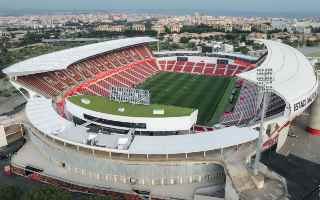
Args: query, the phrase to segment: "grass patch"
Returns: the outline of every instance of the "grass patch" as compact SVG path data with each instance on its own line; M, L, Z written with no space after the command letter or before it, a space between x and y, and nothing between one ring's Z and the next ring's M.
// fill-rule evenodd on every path
M68 100L72 103L87 109L99 112L116 115L132 117L152 117L156 118L167 117L174 117L187 116L191 114L194 110L189 108L185 108L176 106L164 105L157 104L145 105L125 103L121 103L109 100L109 98L98 96L71 96ZM164 115L153 114L154 109L164 110ZM88 104L82 103L81 99L87 99L91 102ZM122 112L119 111L119 108L124 108L124 111Z
M145 82L138 87L144 89L148 89L151 93L151 103L169 105L197 109L199 110L197 123L203 125L212 125L218 122L226 106L235 83L235 79L227 77L210 77L199 75L176 73L161 72L145 81Z

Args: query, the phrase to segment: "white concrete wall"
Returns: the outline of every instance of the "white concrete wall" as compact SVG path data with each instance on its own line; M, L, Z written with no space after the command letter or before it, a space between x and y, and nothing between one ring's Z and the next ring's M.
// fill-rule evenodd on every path
M225 200L239 200L239 195L233 186L231 179L227 176L226 177L225 193Z
M213 197L211 196L199 195L195 195L194 200L224 200L224 198Z
M281 130L281 132L279 132L278 141L276 151L278 152L285 143L287 138L290 127L290 125L286 127Z
M83 115L86 114L100 118L110 120L122 122L137 123L146 123L146 129L137 129L135 130L150 131L171 131L186 130L190 130L192 126L196 123L197 119L198 111L194 111L190 116L174 117L151 118L143 117L131 117L115 115L108 114L94 111L86 109L74 104L69 101L66 101L66 110L75 116L81 119L86 120ZM108 125L100 124L104 126ZM121 128L120 126L116 128Z
M314 102L311 107L311 111L309 123L308 127L316 130L320 131L320 97L318 96Z
M76 179L76 181L85 181L84 183L102 187L110 187L116 189L120 189L127 188L129 191L132 188L143 190L150 190L153 194L162 195L157 193L163 191L164 187L172 188L175 193L171 196L176 196L180 195L177 189L183 190L187 185L188 191L183 192L192 195L194 191L200 187L208 187L208 185L224 185L224 176L221 176L224 170L219 164L213 164L185 162L165 162L161 163L147 162L133 162L128 163L102 157L96 157L91 154L84 153L78 150L54 146L44 142L30 132L29 133L31 143L45 159L45 164L34 166L48 170L43 166L48 165L61 171L61 163L65 163L66 167L63 169L69 171L63 171L65 178L70 177ZM129 178L135 178L136 184L132 185ZM210 174L210 179L207 178Z
M8 145L6 137L5 132L4 126L0 126L0 147L4 147L4 146Z

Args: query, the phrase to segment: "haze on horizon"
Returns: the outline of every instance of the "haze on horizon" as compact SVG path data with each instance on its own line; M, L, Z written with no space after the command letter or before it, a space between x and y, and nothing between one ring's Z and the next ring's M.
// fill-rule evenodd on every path
M264 12L268 13L275 12L295 12L299 13L304 12L304 13L311 12L320 12L320 0L225 0L221 1L213 0L0 0L0 8L11 10L25 9L48 10L111 10L116 9L141 10L139 9L168 10L178 9L181 10L185 9L188 10L213 10L217 11L222 10L226 11L249 12Z

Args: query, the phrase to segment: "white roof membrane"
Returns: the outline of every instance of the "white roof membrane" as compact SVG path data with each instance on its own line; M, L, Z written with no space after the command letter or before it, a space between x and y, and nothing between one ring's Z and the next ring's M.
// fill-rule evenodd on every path
M311 96L316 90L318 84L316 76L313 67L307 59L302 53L295 49L289 46L282 43L277 42L268 40L263 40L268 50L268 54L264 62L259 66L255 69L242 73L238 75L240 77L256 84L258 83L257 78L257 70L260 69L272 68L274 77L272 84L272 88L274 92L280 96L293 107L295 103L300 101Z
M87 58L114 50L136 45L158 41L156 39L149 37L135 37L133 38L129 38L114 40L86 45L82 46L59 51L51 53L28 59L24 61L15 64L3 70L4 73L10 76L17 76L26 75L45 72L65 69L72 64Z

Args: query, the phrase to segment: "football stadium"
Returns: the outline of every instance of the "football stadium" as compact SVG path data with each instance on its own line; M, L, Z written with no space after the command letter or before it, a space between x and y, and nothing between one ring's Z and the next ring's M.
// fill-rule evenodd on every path
M256 187L252 180L244 178L237 180L237 174L231 164L238 162L250 167L255 154L259 131L262 135L262 150L275 146L278 150L285 142L291 121L305 110L315 99L317 95L318 81L312 65L298 50L278 42L266 40L260 40L265 46L265 53L260 57L226 53L212 53L197 51L169 51L153 52L148 45L158 40L148 37L135 37L102 42L50 53L17 63L3 70L17 90L28 100L24 113L26 119L21 122L27 133L27 142L11 159L11 171L15 174L75 191L112 195L117 199L202 199L199 197L209 197L216 199L226 199L232 186L239 195ZM261 74L270 76L268 92L261 91Z

